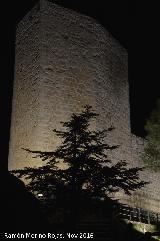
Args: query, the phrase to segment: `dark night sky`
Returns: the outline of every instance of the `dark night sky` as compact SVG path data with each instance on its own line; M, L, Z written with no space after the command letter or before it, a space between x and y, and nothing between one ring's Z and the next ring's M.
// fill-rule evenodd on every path
M133 132L140 136L144 136L144 131L143 127L146 119L151 111L160 92L158 86L159 79L158 72L158 60L156 64L155 56L159 56L157 50L158 42L157 38L158 32L156 15L152 16L150 15L153 10L150 5L147 6L143 4L140 5L134 1L133 5L129 4L130 1L110 0L101 1L63 0L55 0L54 2L96 18L102 25L112 33L129 52L129 73L131 108L131 119ZM12 84L14 72L14 49L15 27L17 22L33 7L36 0L15 0L10 2L6 1L1 3L1 46L1 69L0 92L0 139L1 155L3 160L7 159L9 135L10 116L11 104Z

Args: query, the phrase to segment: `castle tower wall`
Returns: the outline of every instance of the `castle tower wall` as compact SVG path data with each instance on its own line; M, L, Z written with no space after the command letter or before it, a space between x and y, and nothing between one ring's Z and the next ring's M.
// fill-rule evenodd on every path
M59 129L61 126L60 122L68 120L72 112L78 112L82 110L83 106L87 104L91 105L96 112L100 114L99 118L93 126L97 128L106 128L112 125L116 128L109 136L107 140L109 144L119 144L120 148L115 151L111 157L115 160L125 159L129 161L131 156L130 151L131 142L130 135L130 119L129 94L127 76L127 52L104 28L93 19L83 15L56 5L48 1L40 1L40 3L26 15L19 24L17 29L16 46L16 51L15 74L11 130L9 160L9 169L15 169L41 164L37 160L33 162L28 154L21 149L22 147L34 150L49 151L54 149L59 142L57 138L53 136L53 128Z
M27 157L25 152L20 148L24 148L28 146L35 146L38 140L37 135L40 132L38 124L40 109L41 90L40 81L40 39L39 35L40 31L40 13L38 5L29 12L19 24L16 31L15 56L15 66L14 81L13 94L12 105L11 128L10 140L9 153L9 169L18 169L23 167L32 165L32 164Z

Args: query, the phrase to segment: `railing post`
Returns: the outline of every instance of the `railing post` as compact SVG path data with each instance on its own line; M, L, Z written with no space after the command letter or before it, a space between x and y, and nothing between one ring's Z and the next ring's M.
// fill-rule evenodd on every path
M129 207L129 220L132 221L131 212L131 207Z
M150 224L150 212L148 210L147 214L148 212L148 224Z
M140 223L141 221L141 210L142 209L138 208L138 217Z

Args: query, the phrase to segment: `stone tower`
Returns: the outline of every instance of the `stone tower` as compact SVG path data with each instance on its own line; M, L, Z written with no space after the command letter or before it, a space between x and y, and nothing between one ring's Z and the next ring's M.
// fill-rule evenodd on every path
M15 74L13 96L11 128L9 159L9 169L17 169L29 166L42 165L36 158L35 162L22 148L45 151L53 150L58 143L58 139L53 136L53 129L59 129L61 126L60 121L67 121L72 112L78 112L82 110L83 106L87 104L92 106L95 111L100 114L99 120L94 125L97 129L106 128L112 125L116 128L108 138L110 144L119 144L121 147L112 154L112 159L123 159L130 160L130 148L131 144L130 131L130 117L129 96L127 74L127 52L100 24L90 17L75 12L56 5L49 1L41 0L22 20L17 27L16 35L15 66Z
M9 170L23 168L29 166L38 166L43 164L40 160L34 159L20 148L27 148L32 150L51 151L56 147L59 142L58 138L54 136L52 130L61 128L60 121L67 121L72 113L80 112L85 104L91 105L96 112L100 114L99 118L93 125L94 128L105 129L112 125L116 129L106 137L107 144L119 144L121 146L109 155L113 161L121 160L127 160L133 166L144 166L141 157L144 146L144 140L132 134L130 127L130 115L127 58L127 53L125 49L120 46L119 42L114 39L111 34L92 18L64 8L54 4L50 1L40 0L36 6L25 16L17 26L16 37L15 62L15 72L13 96L9 158ZM123 194L119 193L121 201L130 205L147 209L152 211L159 212L160 206L159 174L146 169L142 174L143 179L152 182L142 190L132 195L130 199Z

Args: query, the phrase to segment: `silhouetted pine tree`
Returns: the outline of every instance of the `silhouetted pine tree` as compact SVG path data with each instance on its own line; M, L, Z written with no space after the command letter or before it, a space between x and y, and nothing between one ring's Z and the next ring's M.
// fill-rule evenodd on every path
M56 203L68 205L75 211L79 205L85 202L93 200L106 200L110 194L122 190L127 194L131 194L131 191L138 189L145 185L146 183L139 180L139 173L143 168L127 168L127 165L125 161L120 161L116 164L112 164L107 155L107 152L119 147L117 146L110 146L104 141L108 132L112 131L113 127L100 131L94 131L89 128L91 121L99 116L95 113L90 106L85 106L81 114L72 114L71 119L66 122L62 122L64 129L64 131L53 130L55 134L62 139L61 145L54 151L49 152L26 150L27 151L34 154L34 158L40 157L45 163L45 165L36 169L32 168L27 168L23 170L16 171L20 177L23 176L30 179L30 182L28 186L32 191L38 192L49 198L53 194L56 198ZM62 168L65 164L66 168Z

